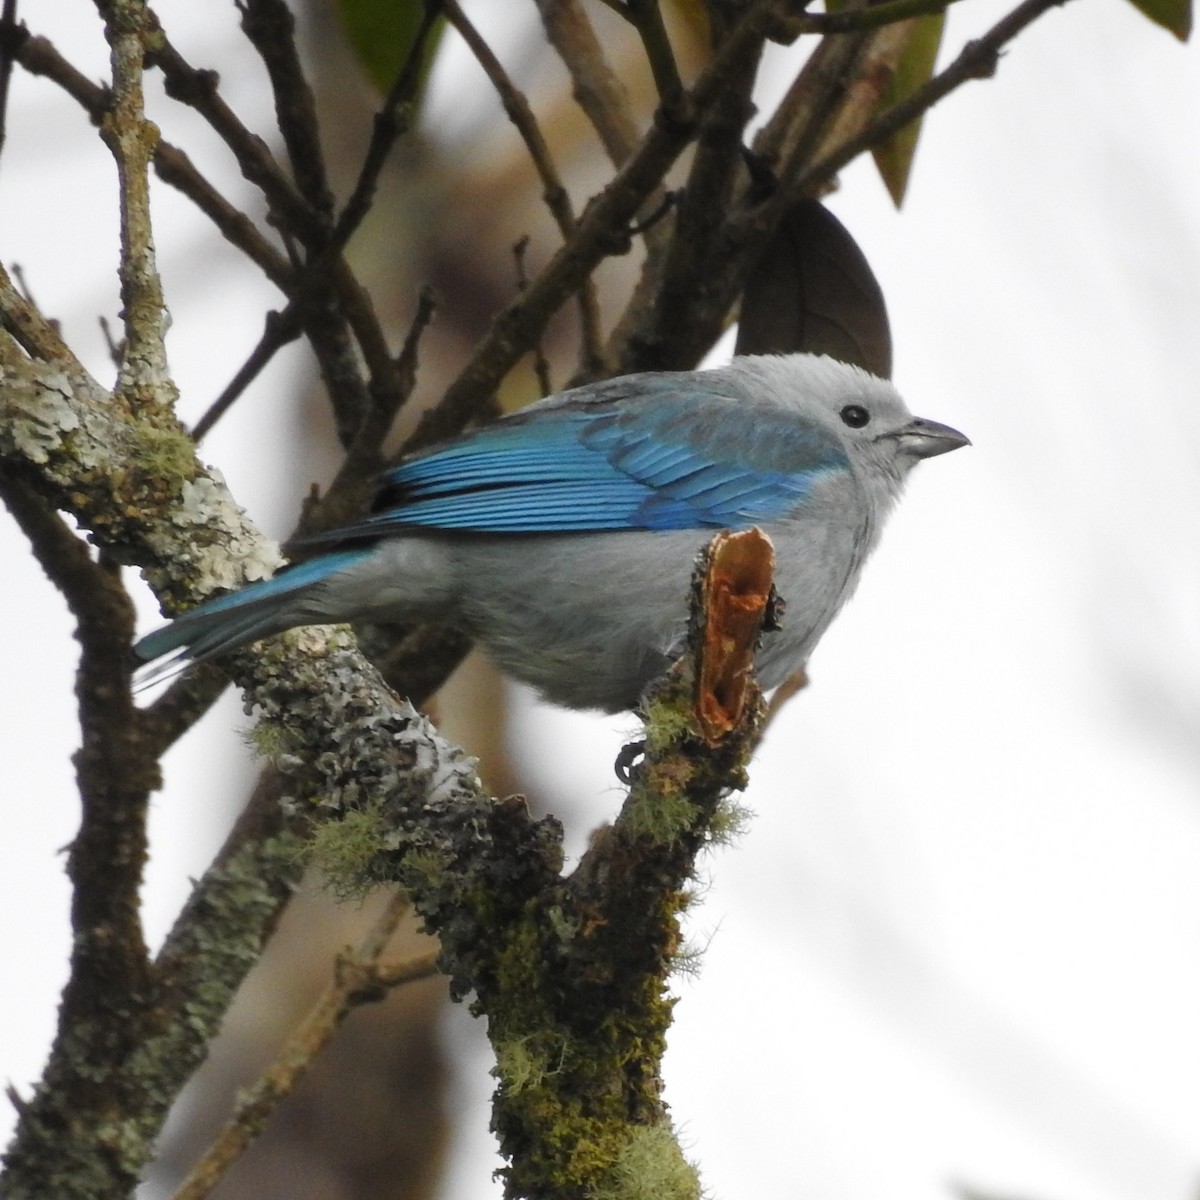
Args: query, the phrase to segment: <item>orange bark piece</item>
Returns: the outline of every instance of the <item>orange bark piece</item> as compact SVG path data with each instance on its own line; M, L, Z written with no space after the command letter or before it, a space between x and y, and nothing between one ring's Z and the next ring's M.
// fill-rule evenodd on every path
M770 602L774 570L774 552L770 538L758 528L740 532L723 532L712 539L701 598L706 621L697 656L696 685L696 711L704 736L712 743L719 741L741 721L751 683L755 649Z

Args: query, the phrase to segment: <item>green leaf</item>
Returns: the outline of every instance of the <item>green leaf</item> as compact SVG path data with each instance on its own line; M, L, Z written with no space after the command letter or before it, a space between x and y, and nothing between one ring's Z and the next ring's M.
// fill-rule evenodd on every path
M1131 0L1135 7L1151 20L1169 31L1182 41L1186 42L1189 38L1192 28L1192 7L1191 0Z
M931 77L942 36L945 17L943 12L905 22L912 27L907 43L897 62L894 72L880 99L880 111L887 109L921 87ZM876 165L895 205L901 206L907 186L921 126L921 118L917 118L872 151ZM1165 0L1149 0L1153 4Z
M425 6L424 0L335 0L335 6L352 47L370 80L382 94L388 91L406 60L421 24ZM425 70L432 58L442 27L441 21L429 39Z

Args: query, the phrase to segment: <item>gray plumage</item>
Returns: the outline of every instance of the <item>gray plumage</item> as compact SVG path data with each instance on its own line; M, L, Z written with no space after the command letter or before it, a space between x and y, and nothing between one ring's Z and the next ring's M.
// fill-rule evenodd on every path
M550 397L505 420L415 456L385 477L376 512L348 529L322 536L335 547L322 557L202 606L137 644L146 662L167 654L197 660L296 625L350 620L439 621L460 627L483 646L501 670L564 706L615 711L631 707L679 650L686 626L689 580L697 554L718 528L762 527L776 546L776 588L787 604L783 628L767 636L757 657L758 680L769 689L802 666L855 585L910 469L917 461L967 444L967 438L942 424L913 418L892 385L830 358L795 355L740 358L721 370L627 376Z

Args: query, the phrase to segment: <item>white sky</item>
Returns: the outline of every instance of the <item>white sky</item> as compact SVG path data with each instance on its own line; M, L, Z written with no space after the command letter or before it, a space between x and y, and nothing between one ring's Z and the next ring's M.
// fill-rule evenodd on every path
M1194 54L1116 0L1055 10L1014 43L994 80L970 84L928 118L906 207L897 216L868 166L852 167L831 205L861 243L887 293L896 347L896 380L915 412L961 427L976 445L919 469L860 590L814 657L812 686L782 717L757 762L748 802L758 815L744 841L708 860L709 887L690 929L705 950L700 978L683 981L666 1069L668 1096L714 1197L940 1200L955 1180L1003 1195L1056 1200L1185 1200L1200 1184L1200 290L1200 77ZM61 855L78 816L68 757L75 745L70 624L7 517L0 518L8 640L3 657L7 833L0 846L0 954L11 982L0 993L0 1074L23 1089L40 1073L69 936ZM108 180L93 134L50 90L17 77L0 180L0 258L24 264L37 298L102 372L92 313L112 312L110 187L78 187L79 171ZM162 196L158 237L175 316L172 362L197 406L220 387L271 298L228 254L195 271L187 258L202 226L184 205ZM213 777L208 764L237 745L238 703L228 699L172 758L168 791L156 802L147 919L158 936L218 840L254 766L234 752L233 776ZM620 802L610 766L628 721L586 718L527 703L514 739L570 739L570 751L529 770L534 794L592 798L564 814L575 845ZM497 1196L487 1124L488 1063L480 1032L460 1009L447 1018L447 1037L463 1049L461 1146L443 1195L460 1200ZM204 450L265 528L285 529L288 489L237 449L267 442L277 419L265 402L215 434ZM88 4L25 10L97 77L105 66ZM1005 10L993 0L970 0L952 10L948 48L987 27ZM218 58L231 15L207 5L193 58ZM266 383L285 405L289 376L282 365ZM158 7L169 27L190 7L170 0ZM289 446L281 465L309 479Z

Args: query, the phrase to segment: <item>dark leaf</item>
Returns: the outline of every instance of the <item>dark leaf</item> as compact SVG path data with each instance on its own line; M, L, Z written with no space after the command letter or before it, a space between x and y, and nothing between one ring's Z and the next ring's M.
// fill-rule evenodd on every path
M1192 27L1192 7L1191 0L1131 0L1135 7L1154 22L1167 29L1182 41L1188 41Z
M892 356L890 329L883 294L864 256L845 227L819 201L810 200L799 203L788 215L752 271L742 297L740 322L735 354L808 352L827 355L863 368L882 378L890 377Z

